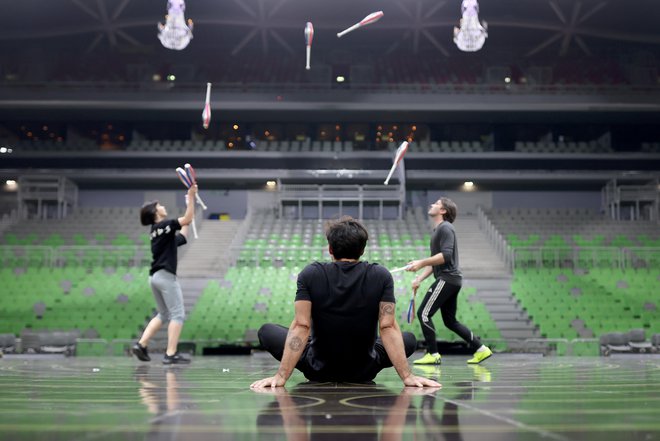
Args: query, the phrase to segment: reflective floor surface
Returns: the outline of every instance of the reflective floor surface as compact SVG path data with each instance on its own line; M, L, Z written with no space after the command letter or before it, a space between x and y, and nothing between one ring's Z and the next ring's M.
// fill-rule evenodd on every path
M444 387L434 392L403 388L393 368L382 372L373 384L306 383L303 376L295 372L285 389L259 393L248 389L251 382L274 373L278 363L262 353L251 356L196 357L191 365L164 367L158 359L146 364L130 358L41 358L37 356L6 356L0 360L0 440L8 440L330 440L623 440L627 441L660 439L660 356L628 356L613 358L552 358L504 354L497 354L479 366L466 365L466 357L444 357L442 367L414 368L415 373L438 379Z

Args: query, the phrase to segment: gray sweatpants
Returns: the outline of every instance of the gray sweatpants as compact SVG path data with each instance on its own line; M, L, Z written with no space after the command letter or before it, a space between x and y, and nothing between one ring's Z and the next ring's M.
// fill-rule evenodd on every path
M183 323L185 316L182 291L177 279L176 275L171 273L163 269L158 271L149 278L150 285L157 304L158 313L157 317L164 323L171 321Z

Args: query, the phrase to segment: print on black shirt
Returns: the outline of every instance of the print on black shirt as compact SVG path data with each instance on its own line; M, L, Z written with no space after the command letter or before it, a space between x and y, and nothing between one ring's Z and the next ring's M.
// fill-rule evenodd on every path
M164 269L173 274L176 274L178 258L177 257L177 247L187 243L185 236L175 233L182 228L177 219L168 219L152 225L150 234L152 257L153 258L150 271L151 276L160 269Z

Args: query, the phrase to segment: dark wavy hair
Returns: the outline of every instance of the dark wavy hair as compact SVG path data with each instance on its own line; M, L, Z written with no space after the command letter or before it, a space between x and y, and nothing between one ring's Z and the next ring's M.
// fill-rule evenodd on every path
M326 236L330 248L335 259L340 259L344 258L351 259L358 259L363 254L368 238L368 233L365 227L358 221L349 216L344 216L338 219L327 221L325 227Z
M157 210L158 201L153 201L149 202L146 202L142 207L140 211L140 218L141 224L146 226L149 225L153 225L155 222Z
M453 223L456 218L457 214L457 205L450 199L443 196L440 200L446 212L443 216L444 220L450 222L448 223Z

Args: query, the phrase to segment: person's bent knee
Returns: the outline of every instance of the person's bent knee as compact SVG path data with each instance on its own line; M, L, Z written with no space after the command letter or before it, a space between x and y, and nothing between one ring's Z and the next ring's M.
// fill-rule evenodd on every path
M170 321L170 317L168 314L164 313L159 313L155 316L162 322L160 323L165 324L169 322Z
M267 324L264 324L258 329L257 334L258 339L261 345L265 347L265 343L267 339L266 336L268 335L272 335L271 330L276 327L276 325L269 323L265 323Z
M170 321L175 322L182 324L185 320L185 315L182 309L181 311L172 311L170 315Z
M183 306L184 305L180 305L171 309L169 312L170 314L170 320L182 323L185 321L185 312Z
M264 324L258 329L257 333L258 341L259 341L261 346L264 346L264 341L263 337L265 332L265 328L269 325L268 324Z
M417 346L417 340L414 334L409 332L402 332L403 338L404 346L406 357L410 357L415 351Z

